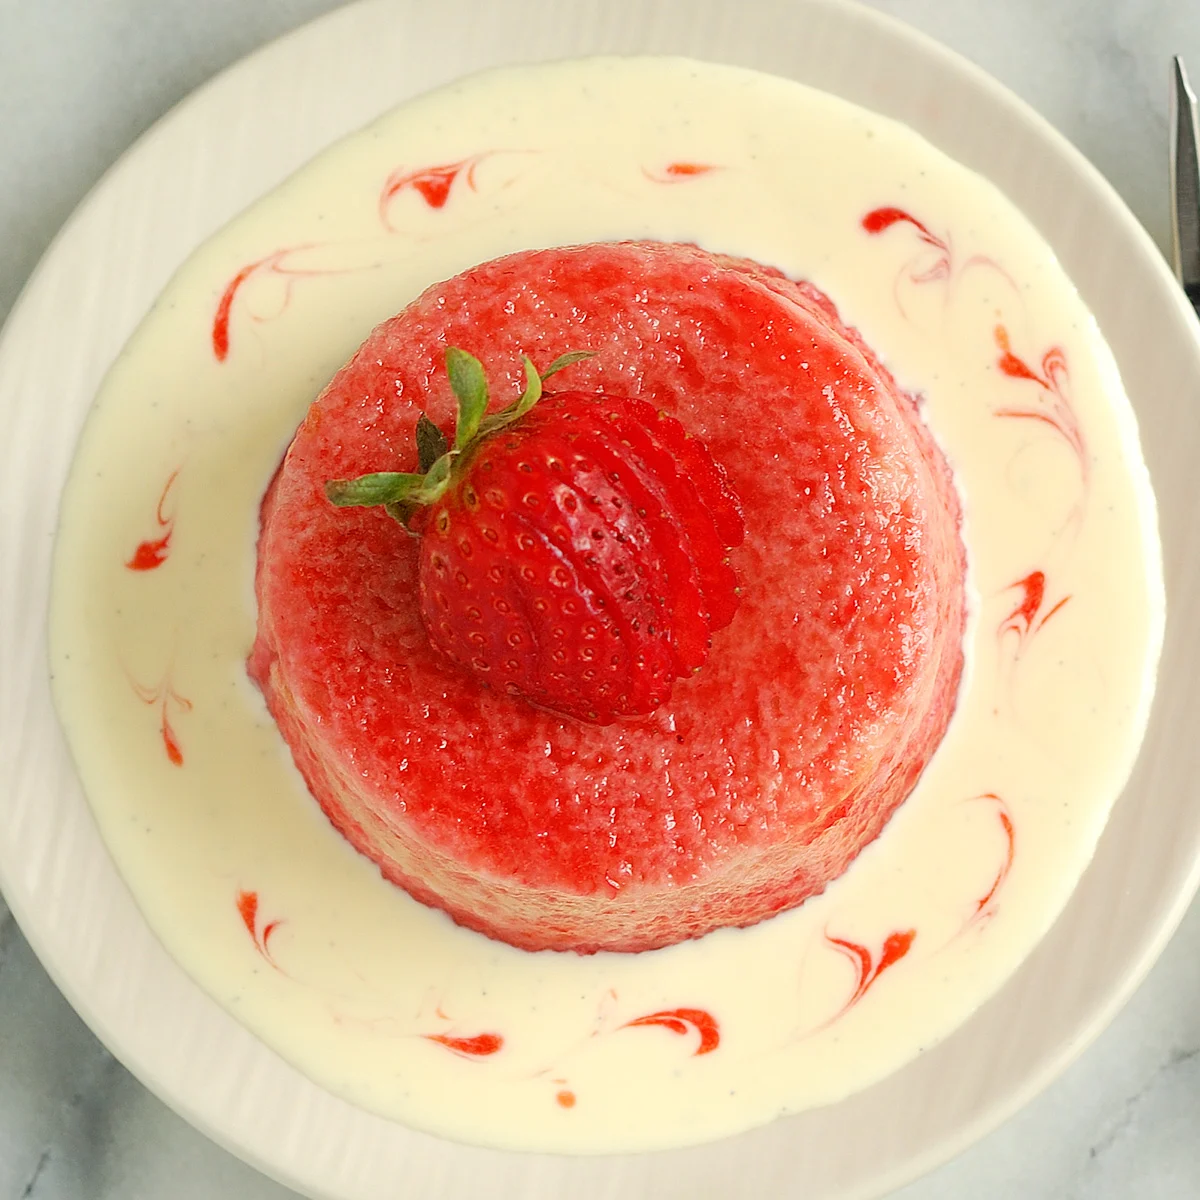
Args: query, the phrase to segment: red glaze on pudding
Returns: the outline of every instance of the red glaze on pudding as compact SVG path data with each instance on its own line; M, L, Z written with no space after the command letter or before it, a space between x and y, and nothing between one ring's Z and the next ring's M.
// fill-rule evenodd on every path
M935 752L953 712L963 661L965 563L951 473L913 403L821 292L755 263L710 255L692 246L628 242L519 253L481 265L433 288L375 331L312 406L263 502L257 581L260 624L249 666L309 787L335 826L391 880L466 926L525 949L641 951L766 918L824 890L881 831ZM602 726L545 712L452 666L431 647L420 617L417 578L420 544L380 508L337 509L325 499L325 482L377 471L416 471L415 426L421 412L449 430L456 414L444 362L447 346L463 347L483 361L495 411L521 394L521 354L543 367L566 351L594 351L562 377L562 388L646 400L702 439L741 499L746 539L730 556L742 587L733 621L713 634L706 662L650 714Z

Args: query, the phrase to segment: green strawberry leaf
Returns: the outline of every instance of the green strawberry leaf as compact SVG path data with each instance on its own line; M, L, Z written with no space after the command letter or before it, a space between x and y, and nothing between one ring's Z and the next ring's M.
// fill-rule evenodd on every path
M324 494L335 506L364 506L397 503L422 488L427 478L422 474L391 472L381 472L363 475L353 479L327 481Z
M451 452L445 454L434 463L424 477L422 487L413 493L411 498L418 503L431 503L435 500L445 491L448 484L455 453Z
M512 407L514 420L527 413L542 396L542 378L528 356L522 356L526 382L526 388L522 395Z
M528 357L524 355L522 359L524 365L526 388L518 399L502 410L485 417L478 430L478 438L482 439L511 424L535 405L542 395L541 377Z
M553 361L549 367L540 374L543 382L552 375L565 368L591 357L595 356L595 351L572 351L562 355Z
M488 389L485 375L481 363L474 356L456 347L447 347L445 358L450 384L459 405L453 450L462 451L475 437L488 404Z

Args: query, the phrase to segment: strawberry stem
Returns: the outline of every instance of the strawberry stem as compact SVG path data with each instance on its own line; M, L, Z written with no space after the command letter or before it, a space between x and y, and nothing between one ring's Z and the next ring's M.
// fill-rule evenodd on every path
M528 356L522 356L526 386L520 397L506 408L486 416L489 395L486 377L479 359L456 347L448 347L445 356L448 378L458 406L454 443L451 447L441 429L422 412L415 430L420 472L375 472L351 479L331 480L325 484L326 497L337 507L383 505L389 514L406 526L416 509L437 501L453 481L455 463L479 445L481 441L523 417L542 397L544 379L594 354L590 351L571 351L554 360L545 372L539 373Z

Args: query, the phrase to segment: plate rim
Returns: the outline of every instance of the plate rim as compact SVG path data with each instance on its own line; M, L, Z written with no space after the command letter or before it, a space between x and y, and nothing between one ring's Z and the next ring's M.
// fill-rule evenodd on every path
M1193 852L1190 870L1183 876L1142 941L1139 955L1125 967L1119 982L1066 1042L1021 1084L996 1099L975 1118L884 1175L875 1176L844 1196L877 1195L900 1186L945 1162L1003 1122L1045 1088L1082 1054L1131 997L1178 927L1200 884L1200 853ZM1200 352L1200 329L1157 246L1105 178L1076 147L1027 104L969 60L890 15L851 0L802 0L799 8L838 14L838 18L868 24L921 57L933 59L1014 115L1057 154L1102 203L1106 216L1117 222L1136 243L1149 271L1175 295L1177 311L1190 326L1193 351ZM31 298L53 272L77 228L115 185L132 162L147 155L170 134L181 115L195 113L236 75L262 69L269 59L285 60L290 48L313 39L333 23L355 24L369 14L407 7L405 0L361 0L332 10L247 54L192 91L160 117L113 163L73 211L22 288L0 333L0 364L4 363ZM56 956L48 928L37 919L15 873L5 870L4 854L0 852L0 886L14 916L47 972L90 1028L150 1091L217 1143L272 1178L313 1195L336 1196L332 1191L313 1192L313 1181L296 1175L211 1120L191 1097L171 1091L167 1080L155 1075L152 1064L139 1059L110 1020L94 1008L87 994L75 986L69 965ZM528 1162L541 1156L522 1154Z

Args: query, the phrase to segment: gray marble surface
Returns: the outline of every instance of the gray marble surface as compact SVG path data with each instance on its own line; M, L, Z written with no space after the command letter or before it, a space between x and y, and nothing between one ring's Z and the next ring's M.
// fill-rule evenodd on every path
M271 38L333 6L325 0L0 0L0 319L6 314L51 237L102 172L155 119L213 73ZM950 1164L898 1194L901 1200L1193 1200L1200 1195L1200 911L1197 904L1131 1004L1074 1067L1019 1115ZM145 1090L99 1044L53 987L0 900L0 1200L279 1200L292 1195L208 1142ZM1161 246L1168 238L1165 175L1167 62L1173 52L1188 55L1200 75L1200 0L874 0L874 5L932 34L980 64L1041 111L1085 152L1112 181Z

